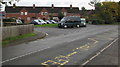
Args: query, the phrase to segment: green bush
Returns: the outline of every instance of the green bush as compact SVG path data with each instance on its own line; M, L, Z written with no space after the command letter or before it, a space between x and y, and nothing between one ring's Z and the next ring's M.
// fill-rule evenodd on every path
M105 24L112 24L116 21L110 19L109 20L105 20Z
M96 19L91 20L92 22L92 24L104 24L105 23L104 20Z
M16 22L16 20L11 18L9 19L3 19L3 22Z

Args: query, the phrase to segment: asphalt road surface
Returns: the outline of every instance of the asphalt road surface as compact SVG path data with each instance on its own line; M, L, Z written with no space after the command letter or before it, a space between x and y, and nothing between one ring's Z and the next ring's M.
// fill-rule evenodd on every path
M85 28L71 28L67 29L51 28L35 28L36 31L40 31L48 33L48 35L46 38L34 41L31 42L18 45L5 48L3 48L3 60L2 64L5 65L55 65L59 66L68 65L85 65L88 63L87 61L96 55L96 56L100 55L100 52L104 52L105 49L110 46L113 45L114 41L115 43L118 37L118 26L116 25L102 25L104 26L98 25L99 26L93 25L89 25ZM108 62L108 65L111 65L111 63L109 64ZM116 65L116 62L115 64L112 65Z

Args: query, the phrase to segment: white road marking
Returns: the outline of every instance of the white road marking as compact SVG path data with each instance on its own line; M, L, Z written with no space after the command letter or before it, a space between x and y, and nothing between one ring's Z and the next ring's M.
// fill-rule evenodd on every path
M39 50L28 53L23 55L19 56L6 60L5 60L1 62L0 63L4 63L10 61L23 57L31 54L36 53L43 50L50 48L51 47L49 47Z
M81 65L86 65L88 63L92 60L99 55L105 50L118 40L118 38L115 39L115 40L111 42L111 43L101 50L88 60Z
M81 65L85 65L89 62L91 61L88 60Z
M51 47L47 47L47 48L39 50L32 52L19 56L13 58L0 62L0 64L3 63L17 59L31 54L36 53L43 50L50 48ZM49 34L45 33L46 36ZM36 42L38 41L33 41ZM41 38L41 40L42 40L42 39Z

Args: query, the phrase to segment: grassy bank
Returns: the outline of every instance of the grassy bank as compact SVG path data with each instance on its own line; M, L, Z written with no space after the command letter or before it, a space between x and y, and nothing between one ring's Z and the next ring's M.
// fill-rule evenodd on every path
M42 25L35 25L35 27L57 27L57 24L44 24Z
M6 39L2 41L2 45L6 45L12 42L13 41L20 39L22 39L28 37L35 36L37 34L33 33L28 33L30 34L26 34L18 36L6 38Z

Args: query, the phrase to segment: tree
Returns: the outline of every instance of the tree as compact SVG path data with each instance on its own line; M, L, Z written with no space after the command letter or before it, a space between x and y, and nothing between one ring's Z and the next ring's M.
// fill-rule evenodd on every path
M86 11L85 7L81 7L82 11L81 9L81 16L84 17L86 16Z
M5 7L8 5L13 5L13 7L17 6L15 5L17 1L18 2L21 0L0 0L0 12L4 12L5 11ZM3 18L1 16L0 18L0 22L3 22ZM3 23L0 23L1 28L3 25Z
M118 12L117 21L120 22L120 12ZM120 0L118 3L118 11L120 11Z
M101 2L103 3L99 3L95 4L95 16L94 14L95 18L95 19L104 20L106 24L109 24L115 22L117 18L119 12L118 9L119 6L118 5L116 2Z
M49 15L50 20L53 20L53 16L54 15L50 14Z
M58 18L61 20L64 16L60 11L58 14Z
M0 0L0 5L2 6L3 5L8 6L9 5L13 5L13 7L15 7L17 2L21 1L19 0Z
M88 3L90 6L95 7L96 4L99 3L100 0L93 0L91 1L89 2L91 3Z

